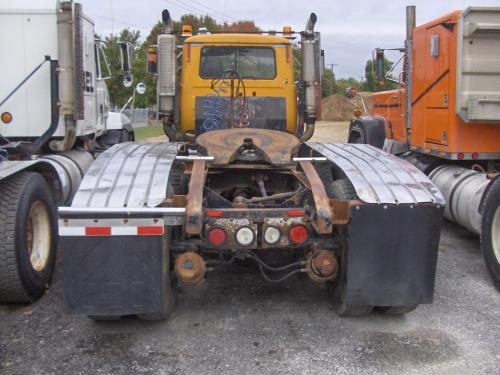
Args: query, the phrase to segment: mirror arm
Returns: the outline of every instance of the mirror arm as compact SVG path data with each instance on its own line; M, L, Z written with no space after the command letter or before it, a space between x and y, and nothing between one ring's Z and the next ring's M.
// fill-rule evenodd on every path
M135 94L135 90L134 92L130 97L125 104L121 109L119 113L122 113L130 103L133 99Z
M102 45L103 42L100 39L98 42L98 49L102 56L103 56L105 65L106 65L106 69L108 74L106 77L100 77L100 80L107 80L112 78L112 75L110 70L110 66L104 49Z

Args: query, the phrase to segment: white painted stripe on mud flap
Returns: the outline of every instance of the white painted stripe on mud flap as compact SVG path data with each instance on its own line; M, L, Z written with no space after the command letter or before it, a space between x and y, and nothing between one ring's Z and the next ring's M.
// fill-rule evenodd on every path
M69 227L59 226L59 236L85 236L85 227Z
M124 226L122 227L111 227L111 234L112 236L117 235L136 235L138 234L137 227L135 226Z

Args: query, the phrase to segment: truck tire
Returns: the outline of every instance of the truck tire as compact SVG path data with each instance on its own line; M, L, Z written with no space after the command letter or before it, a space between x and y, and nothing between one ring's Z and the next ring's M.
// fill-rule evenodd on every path
M105 321L115 321L120 320L121 316L110 316L104 315L100 316L94 315L88 315L89 318L93 320L98 322Z
M114 130L109 130L103 135L99 137L98 142L104 147L110 147L116 144L130 141L133 137L127 130L123 129L112 129Z
M318 175L323 183L323 185L328 187L329 186L333 183L333 177L331 169L328 165L323 164L320 164L316 165L316 170L318 174Z
M500 291L500 178L498 178L492 182L493 185L489 188L484 199L481 227L481 234L480 239L481 243L481 247L487 268L493 280L495 287Z
M377 307L379 311L385 314L392 315L402 315L410 312L414 310L418 307L418 304L415 305L405 306L380 307Z
M334 281L327 284L328 288L331 292L333 299L334 309L337 315L345 317L348 316L360 316L369 314L373 310L373 306L365 305L353 305L347 304L345 300L346 280L346 257L341 254L340 261L340 269L338 277ZM357 195L352 183L347 179L341 179L333 182L328 188L327 193L330 198L346 200L356 199ZM346 247L345 245L347 240L346 231L342 228L339 232L339 238L343 244L344 252Z
M0 181L0 302L31 302L42 296L50 283L55 263L56 254L57 234L56 208L53 202L50 190L45 180L40 174L31 172L22 172Z
M362 127L357 124L356 124L351 127L351 128L349 132L348 141L348 143L361 144L366 144L366 135L363 127Z

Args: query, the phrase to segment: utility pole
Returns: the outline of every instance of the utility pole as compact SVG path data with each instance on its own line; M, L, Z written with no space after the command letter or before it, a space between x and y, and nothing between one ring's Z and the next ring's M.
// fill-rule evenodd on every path
M330 67L330 69L332 72L333 74L333 68L334 66L338 66L338 64L334 63L333 63L324 64L328 67Z

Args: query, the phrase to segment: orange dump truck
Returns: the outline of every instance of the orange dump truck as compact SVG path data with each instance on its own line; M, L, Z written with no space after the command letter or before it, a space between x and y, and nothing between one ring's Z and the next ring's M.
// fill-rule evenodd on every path
M373 94L373 112L371 116L358 117L350 122L349 143L368 143L404 158L426 173L441 190L447 201L445 217L462 225L481 236L481 245L488 268L497 286L500 278L500 181L499 177L500 145L500 7L474 7L455 11L415 28L415 7L407 7L407 37L404 48L404 66L398 89ZM376 53L377 79L383 82L383 49L377 48Z

